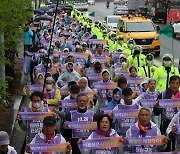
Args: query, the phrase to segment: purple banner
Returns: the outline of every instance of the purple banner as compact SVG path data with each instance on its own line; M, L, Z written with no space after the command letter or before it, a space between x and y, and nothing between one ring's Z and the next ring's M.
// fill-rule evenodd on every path
M124 76L128 76L129 74L129 72L127 71L117 70L113 71L115 72L115 75L119 76L123 74Z
M146 106L151 108L154 107L155 101L156 100L150 99L141 99L140 102L141 102L141 106Z
M86 74L88 74L92 73L94 69L92 68L85 68Z
M102 80L102 75L99 73L95 73L97 74L87 74L89 80L97 81Z
M88 41L92 44L103 44L107 43L107 40L94 39L91 39Z
M61 100L60 103L61 107L64 108L69 109L76 108L76 100L74 99L67 99L65 100Z
M70 90L67 86L67 88L62 88L61 87L60 92L62 95L67 94L71 91Z
M43 89L43 85L41 84L36 84L34 85L27 85L27 90L32 92L37 91L42 91Z
M81 150L82 149L103 149L117 147L122 146L122 143L120 141L120 137L105 137L103 138L97 138L85 140L82 140L79 146Z
M77 130L75 129L84 130L96 130L97 128L97 122L71 122L67 121L65 122L67 125L67 129L74 129Z
M120 52L113 52L112 54L112 58L120 58L118 57L122 54L123 56L124 54Z
M107 108L102 108L100 109L103 115L104 114L109 114L111 112L113 112L111 111L115 108L113 107L105 107Z
M159 108L171 108L180 107L180 99L161 99L163 100L158 100L159 102Z
M93 57L92 60L93 61L98 61L98 60L104 63L106 63L110 62L111 57L110 59L110 57L100 56L95 56L97 57Z
M138 116L138 109L128 109L124 110L113 110L113 117L118 119L125 118L137 118Z
M56 152L66 152L67 150L67 146L70 144L66 142L67 143L57 144L44 144L46 143L42 144L38 143L34 144L28 144L29 148L28 152L38 152L36 153L43 152L51 152L49 153Z
M88 58L89 56L90 55L86 53L74 52L72 53L75 58Z
M42 120L47 116L52 116L55 114L51 112L19 112L18 114L20 115L20 119L23 120Z
M117 83L113 82L99 82L95 84L94 87L94 88L99 90L100 89L113 89L117 87Z
M166 137L163 135L159 136L154 136L148 137L144 137L138 138L140 137L127 137L126 139L127 145L133 145L131 146L136 145L160 145L165 144L163 141L163 139Z
M126 77L126 78L129 84L130 83L134 83L139 84L145 80L145 78L141 77L133 77L135 78L131 77Z

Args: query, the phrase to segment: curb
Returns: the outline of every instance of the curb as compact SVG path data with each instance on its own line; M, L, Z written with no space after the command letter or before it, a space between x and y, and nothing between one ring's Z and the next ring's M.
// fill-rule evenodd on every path
M11 139L14 128L14 125L16 120L16 116L19 110L19 108L21 104L23 96L17 96L15 99L14 105L13 108L13 120L12 127L11 131L10 138Z

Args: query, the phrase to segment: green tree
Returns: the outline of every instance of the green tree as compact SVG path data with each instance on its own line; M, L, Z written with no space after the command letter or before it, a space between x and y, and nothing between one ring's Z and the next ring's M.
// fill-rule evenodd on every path
M0 83L1 90L0 95L0 105L4 97L5 99L7 95L4 94L8 94L6 91L7 86L5 85L8 85L9 89L12 89L13 82L14 74L14 68L16 57L18 51L16 50L19 43L22 42L24 29L25 24L29 23L32 19L33 13L32 0L1 0L0 4L0 66L1 68L5 67L5 72L1 71L0 76L5 76L7 80L1 80ZM8 80L10 76L11 80ZM4 42L2 41L1 40L4 40Z

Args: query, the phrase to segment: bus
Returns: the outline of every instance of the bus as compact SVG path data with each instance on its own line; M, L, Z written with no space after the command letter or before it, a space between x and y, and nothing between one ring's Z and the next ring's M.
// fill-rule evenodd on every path
M167 12L167 25L169 25L171 23L178 22L176 21L180 20L180 0L171 0L170 7Z

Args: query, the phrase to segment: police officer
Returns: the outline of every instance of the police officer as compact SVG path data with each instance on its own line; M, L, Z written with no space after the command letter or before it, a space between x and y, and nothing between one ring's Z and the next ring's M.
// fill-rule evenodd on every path
M133 53L132 51L132 55L128 56L128 60L130 65L134 65L137 69L138 68L145 65L147 63L145 61L146 57L143 53L142 55L142 47L138 45L137 44L134 48Z
M150 53L146 55L146 60L145 58L146 64L145 65L139 68L138 74L139 76L152 78L157 67L155 66L154 65L154 55Z
M165 54L162 59L162 65L157 68L154 73L153 78L155 78L157 82L158 90L161 92L165 91L167 89L169 81L169 78L174 75L175 75L179 76L179 72L177 68L173 66L173 56L170 54Z

